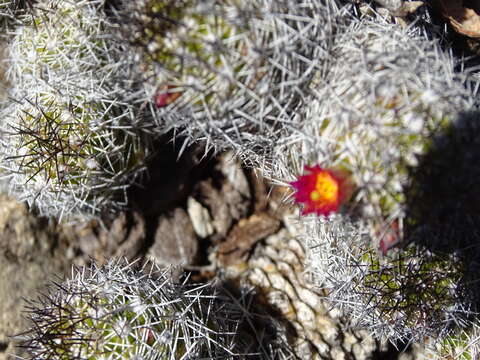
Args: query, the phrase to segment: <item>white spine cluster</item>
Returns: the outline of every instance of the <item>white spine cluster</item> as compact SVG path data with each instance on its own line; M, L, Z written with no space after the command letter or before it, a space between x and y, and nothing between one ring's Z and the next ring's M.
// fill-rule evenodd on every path
M442 339L428 339L430 340L427 344L427 349L426 354L429 359L439 360L446 359L471 360L478 359L480 355L480 329L477 321L469 325L468 329L453 331Z
M270 158L260 163L266 176L284 182L290 181L302 174L305 165L319 165L325 168L339 168L351 175L351 180L356 186L353 202L361 205L361 216L381 220L387 218L391 220L404 218L405 188L409 183L408 169L417 166L419 156L427 150L435 134L447 128L455 119L458 113L470 108L472 102L462 84L462 79L453 72L454 61L450 55L443 52L436 43L391 24L371 21L367 18L354 22L338 34L331 55L334 60L326 76L319 74L311 87L316 96L307 104L298 110L297 127L290 131L277 143Z
M380 254L366 227L343 216L339 215L321 219L310 217L304 220L305 245L307 250L306 269L314 285L328 290L328 298L351 318L352 326L368 329L376 338L387 338L393 342L401 341L406 342L423 340L424 336L436 336L440 338L448 334L452 327L465 328L469 323L468 318L473 315L466 296L468 292L462 285L462 264L452 257L435 254L420 246L412 244L406 248L386 256Z
M119 25L130 35L127 39L139 53L140 64L144 67L153 98L158 106L156 111L160 129L179 128L190 141L204 140L209 147L217 149L234 148L247 163L258 153L267 152L291 125L293 112L299 107L304 105L312 78L330 57L330 51L337 25L339 10L334 1L291 0L205 1L142 0L137 2L124 1L124 9L119 11Z
M28 308L29 319L33 322L32 329L16 337L24 339L23 345L29 352L29 359L71 360L76 359L145 359L171 360L182 359L245 359L249 358L270 359L287 359L281 352L287 348L271 348L266 339L267 334L254 327L255 315L248 312L250 304L246 304L245 294L235 298L216 284L187 285L185 280L175 280L172 269L161 269L152 264L147 264L140 268L137 264L118 260L112 261L103 266L93 265L89 268L74 269L70 279L62 283L54 283L48 294L35 301L30 301Z
M123 206L126 200L125 190L144 170L144 161L149 151L143 122L135 103L138 96L133 80L134 76L123 46L112 38L113 25L109 23L102 10L103 1L70 1L45 0L37 2L31 20L18 29L7 50L9 65L7 76L12 88L9 95L13 99L2 112L2 160L3 176L8 178L10 192L38 209L41 214L65 217L95 215L105 209L113 210Z

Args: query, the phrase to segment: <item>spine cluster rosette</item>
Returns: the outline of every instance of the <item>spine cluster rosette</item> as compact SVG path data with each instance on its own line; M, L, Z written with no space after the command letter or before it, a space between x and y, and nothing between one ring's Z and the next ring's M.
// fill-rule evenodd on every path
M96 215L105 210L117 210L126 203L125 189L137 179L144 169L144 161L150 150L147 133L147 126L137 105L138 101L134 73L122 45L114 40L110 33L115 30L103 12L103 1L67 1L45 0L37 2L32 14L23 26L19 27L7 50L9 68L7 72L8 81L12 84L9 95L12 99L2 111L2 129L3 135L1 147L3 177L8 178L10 192L38 209L41 214L63 218Z
M138 62L145 72L146 83L151 89L151 96L157 108L157 114L160 127L181 129L189 141L204 140L208 146L216 149L235 148L247 163L257 154L268 150L288 126L295 109L303 104L309 84L317 70L329 56L329 51L335 31L338 8L335 2L326 1L258 0L198 1L142 0L137 2L121 1L117 11L118 22L134 52L138 53Z
M195 285L186 283L186 279L177 279L173 268L160 269L149 263L139 268L138 264L113 259L103 266L92 265L88 268L74 269L71 278L61 283L54 283L47 294L37 300L28 302L27 313L33 324L30 330L15 337L23 340L22 346L26 348L30 355L29 359L69 359L143 359L147 360L202 359L288 359L280 354L289 347L276 342L273 337L268 338L267 332L262 333L261 326L255 328L252 322L260 320L249 309L246 293L235 297L218 284L208 283Z

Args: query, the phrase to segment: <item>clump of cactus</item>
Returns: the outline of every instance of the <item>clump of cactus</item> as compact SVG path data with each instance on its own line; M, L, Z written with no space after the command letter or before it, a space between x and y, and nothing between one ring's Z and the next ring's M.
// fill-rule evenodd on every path
M368 218L350 220L343 214L323 218L305 217L300 221L305 227L304 232L308 255L307 268L314 283L329 290L329 299L351 316L353 325L366 328L378 337L386 337L393 342L410 342L432 337L431 346L440 358L450 356L475 359L478 348L478 311L479 307L478 266L478 208L475 200L477 191L475 186L480 170L478 166L479 127L478 122L478 112L471 111L458 114L439 130L431 135L430 144L423 156L419 157L417 164L406 169L409 181L404 188L404 216L398 220L392 217L378 227L372 228Z
M105 209L116 210L126 204L126 188L135 181L144 169L144 162L149 150L146 122L135 103L138 97L133 71L124 52L125 48L108 34L114 30L103 12L103 1L68 1L44 0L37 3L30 20L18 29L7 50L9 65L7 76L12 86L9 95L13 100L3 109L2 167L4 171L3 176L9 179L9 191L38 209L42 215L70 218L74 216L96 215Z
M34 323L30 330L16 337L22 339L31 359L194 359L277 358L282 350L280 346L276 349L264 343L266 334L256 333L249 321L254 321L255 316L247 311L250 304L244 304L245 295L235 298L220 286L213 283L195 285L187 284L185 279L177 281L172 268L162 269L148 263L141 267L137 264L113 259L102 267L95 265L74 270L71 279L61 283L54 283L48 294L30 302L28 309L29 319Z
M309 84L317 71L329 57L339 11L335 2L323 1L262 0L258 1L214 0L202 1L143 0L135 2L122 1L117 9L118 21L134 51L139 54L139 66L143 67L148 85L157 109L157 116L161 129L170 128L180 129L189 141L205 140L207 145L216 149L233 148L248 162L259 152L266 152L290 125L293 111L304 104Z
M0 112L3 120L0 147L2 178L8 180L8 190L45 214L66 218L115 210L126 205L126 189L141 176L150 149L149 132L161 133L174 129L190 142L201 140L216 149L233 148L244 161L262 170L262 174L283 184L290 182L297 191L295 200L304 204L303 215L315 213L324 217L303 217L309 272L315 285L329 290L329 299L351 315L353 325L369 329L375 336L408 342L437 335L436 350L443 356L477 357L475 312L478 308L476 245L456 232L461 225L477 221L475 206L460 206L461 199L443 197L474 177L467 166L457 168L445 162L434 170L417 171L420 157L437 146L439 133L447 131L459 112L471 108L473 101L460 75L453 73L454 60L435 43L411 28L403 29L381 20L345 18L335 1L257 0L162 0L118 1L104 14L105 0L38 0L31 17L23 18L8 46L10 101ZM141 272L129 263L112 262L105 266L76 271L70 281L55 286L55 291L31 304L30 317L35 326L23 336L33 359L61 359L84 358L119 359L233 358L237 357L286 358L282 350L265 347L263 337L253 330L248 306L237 307L233 298L211 284L195 286L174 282L168 271ZM454 168L468 175L421 185L413 183L434 174L439 179ZM349 220L345 215L331 216L346 203L349 214L364 220ZM0 15L9 14L15 1L0 2ZM478 143L472 140L473 147L461 152L474 161ZM145 110L150 110L158 127L154 130ZM468 219L443 226L444 219ZM443 151L456 161L458 152ZM442 189L442 197L430 190ZM473 134L460 134L461 141ZM249 323L250 337L243 329ZM468 201L469 190L461 198Z
M312 218L305 218L305 242L307 250L307 270L315 284L328 290L328 298L350 316L353 326L367 329L378 338L386 337L393 342L401 341L406 342L421 340L426 336L436 336L440 338L449 334L452 329L466 327L474 313L468 287L464 280L465 264L457 259L454 254L435 253L420 245L412 243L401 250L391 250L388 256L381 255L377 250L378 244L372 239L366 226L340 215L320 219Z
M409 184L409 169L418 165L418 157L430 148L434 135L442 131L455 120L457 113L471 107L472 102L462 84L462 77L453 72L454 62L452 57L441 50L438 44L392 24L376 22L367 18L355 21L337 34L331 57L335 60L326 76L319 74L312 85L312 90L316 95L310 102L298 110L299 126L276 143L271 159L262 163L265 175L284 183L299 177L304 171L305 166L319 165L324 168L337 169L349 174L350 180L357 187L352 199L356 212L366 218L375 219L377 223L402 219L405 215L405 189Z
M466 329L453 331L439 341L436 339L431 339L427 346L427 353L431 359L440 360L444 359L467 360L476 360L480 355L480 341L479 343L480 335L478 322L472 324Z

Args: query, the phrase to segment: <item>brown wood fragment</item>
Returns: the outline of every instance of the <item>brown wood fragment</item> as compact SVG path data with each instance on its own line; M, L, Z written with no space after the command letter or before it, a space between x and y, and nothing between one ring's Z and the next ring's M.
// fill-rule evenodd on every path
M218 251L218 260L223 266L236 264L242 261L246 255L258 241L267 237L275 233L280 228L280 221L272 217L265 212L251 215L249 218L240 220L232 229L227 236L227 240L220 245Z
M455 31L472 38L480 38L480 6L477 2L473 3L472 8L463 7L463 0L437 0L442 14L449 22Z

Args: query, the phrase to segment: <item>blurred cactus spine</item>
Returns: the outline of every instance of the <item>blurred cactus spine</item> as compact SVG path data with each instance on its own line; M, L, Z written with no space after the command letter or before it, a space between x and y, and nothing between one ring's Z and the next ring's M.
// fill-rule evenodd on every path
M480 354L479 331L478 322L470 325L467 329L457 330L453 331L438 342L437 339L433 339L427 348L427 354L433 359L437 360L447 359L470 360L478 359Z
M14 27L21 22L21 18L24 14L25 5L26 7L29 0L0 0L0 41L2 37L7 37L14 31Z

